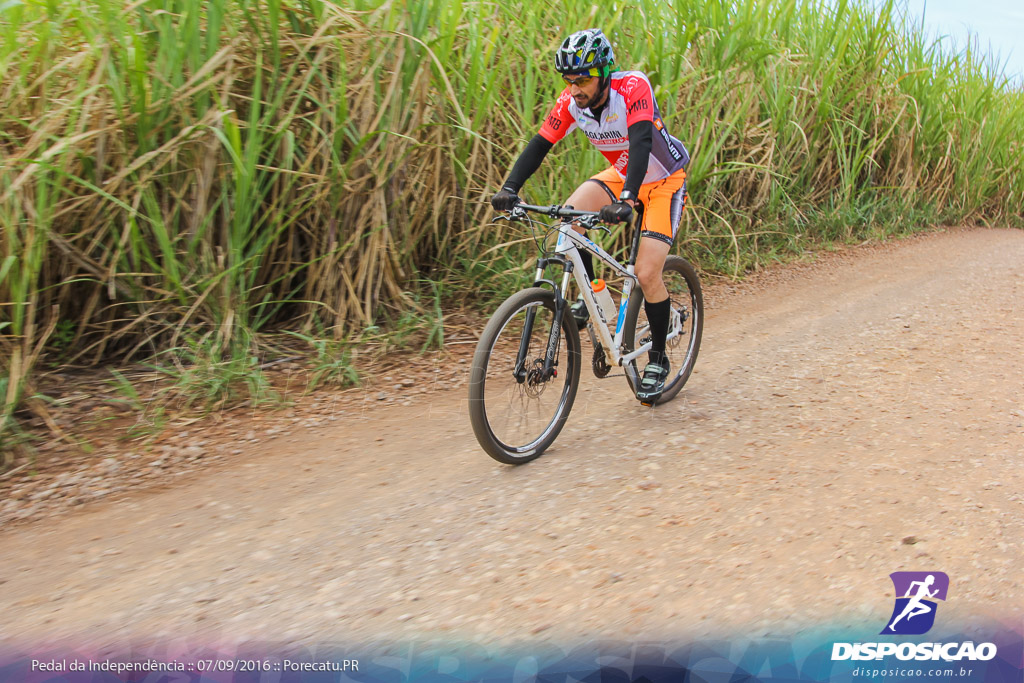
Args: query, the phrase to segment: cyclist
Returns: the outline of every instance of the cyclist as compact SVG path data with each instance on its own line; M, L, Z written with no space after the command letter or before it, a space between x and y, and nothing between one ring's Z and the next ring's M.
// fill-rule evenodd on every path
M555 67L567 84L537 135L531 139L519 157L504 184L491 200L494 210L507 211L520 201L518 191L537 169L554 144L578 127L607 159L611 166L580 184L565 203L579 210L600 211L601 221L612 223L629 221L636 210L642 217L642 235L635 271L645 297L645 309L651 330L652 344L636 397L650 403L660 397L671 368L665 350L671 310L669 297L661 272L677 231L687 197L685 169L690 157L683 144L666 131L649 79L640 71L613 71L615 52L601 29L587 29L571 34L555 52ZM582 299L571 307L579 326L585 326L589 314ZM590 252L581 252L588 277L594 279L593 260Z

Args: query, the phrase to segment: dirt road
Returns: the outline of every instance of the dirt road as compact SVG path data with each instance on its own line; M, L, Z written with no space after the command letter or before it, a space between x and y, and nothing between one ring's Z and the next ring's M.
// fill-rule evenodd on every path
M942 617L966 629L995 619L1019 627L1024 621L1024 338L1024 231L974 230L933 234L877 248L853 249L810 266L789 266L712 298L697 370L676 402L649 411L630 398L624 380L585 377L570 422L552 449L538 461L516 468L496 464L478 450L468 426L463 385L429 394L426 400L345 415L331 424L266 440L245 462L170 487L97 504L48 521L15 527L0 535L0 642L69 641L79 646L191 635L210 639L333 642L432 635L490 642L539 639L693 637L705 634L791 634L823 624L882 627L892 608L891 571L944 570L952 582Z

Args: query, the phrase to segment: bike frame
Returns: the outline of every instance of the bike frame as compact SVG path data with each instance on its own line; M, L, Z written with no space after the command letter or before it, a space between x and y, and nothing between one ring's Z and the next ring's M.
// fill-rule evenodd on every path
M554 356L558 346L562 318L565 312L570 278L574 277L590 314L591 324L588 328L593 342L600 342L609 365L624 367L634 385L639 382L639 373L629 363L650 350L651 342L646 343L626 354L622 353L624 330L623 324L631 293L638 282L634 272L641 234L641 215L637 216L628 265L623 266L597 244L574 229L572 221L564 218L593 216L594 212L576 211L555 206L550 207L519 204L521 209L563 218L556 229L559 234L553 256L539 258L534 286L550 285L556 294L555 318L549 337L544 366L545 377L550 377L554 370ZM586 273L580 254L580 249L589 251L624 278L622 297L615 322L606 320ZM535 311L529 310L515 370L516 377L524 382L526 374L525 361ZM544 277L546 268L552 264L561 265L564 270L560 285ZM667 340L679 335L681 326L678 313L673 311Z

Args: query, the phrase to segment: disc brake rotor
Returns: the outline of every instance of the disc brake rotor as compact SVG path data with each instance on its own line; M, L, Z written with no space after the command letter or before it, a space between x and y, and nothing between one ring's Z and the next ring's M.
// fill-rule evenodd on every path
M525 384L525 390L528 396L535 398L540 396L543 392L548 382L544 378L543 367L544 363L542 359L536 359L528 372Z

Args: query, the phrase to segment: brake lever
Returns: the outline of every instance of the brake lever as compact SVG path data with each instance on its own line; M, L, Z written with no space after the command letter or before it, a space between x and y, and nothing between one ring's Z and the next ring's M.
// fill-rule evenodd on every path
M511 221L509 222L522 220L527 217L527 212L523 209L515 205L513 208L509 210L507 216L504 217L505 219Z
M605 225L599 222L599 218L596 216L580 217L579 222L585 229L590 230L596 229L601 230L611 235L611 230Z

